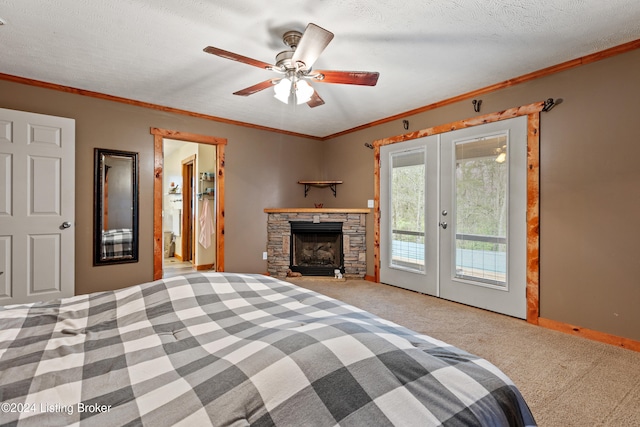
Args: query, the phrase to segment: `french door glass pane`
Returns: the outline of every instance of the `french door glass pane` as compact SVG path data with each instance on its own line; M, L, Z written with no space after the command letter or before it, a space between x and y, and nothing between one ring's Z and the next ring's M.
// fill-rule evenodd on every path
M454 187L456 207L455 226L455 277L488 284L502 286L506 286L508 206L508 139L506 134L456 142L455 181Z
M392 243L391 254L391 267L425 272L425 167L426 153L425 148L403 152L391 153L391 172L390 177L391 193L391 239Z

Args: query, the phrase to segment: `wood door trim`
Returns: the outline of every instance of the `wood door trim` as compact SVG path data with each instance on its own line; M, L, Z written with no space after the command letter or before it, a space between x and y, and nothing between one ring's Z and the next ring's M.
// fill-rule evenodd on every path
M540 112L539 111L528 114L527 127L527 193L526 226L527 231L526 244L527 248L526 263L526 297L527 301L526 314L527 323L539 324L539 294L540 290L539 281L539 242L540 238L539 217L540 186L539 181L539 156L540 142L539 138Z
M521 116L527 115L527 222L526 296L527 304L526 310L528 323L538 324L539 314L539 114L544 106L544 101L531 104L433 127L397 136L377 140L373 142L374 150L374 261L374 281L380 283L380 178L380 147L391 144L443 133L459 129L471 127Z
M215 145L216 149L216 189L217 193L216 200L216 271L224 271L224 193L225 175L224 171L225 161L225 147L228 141L223 138L152 127L149 132L154 136L154 196L153 219L154 236L153 275L154 280L161 279L163 274L163 250L162 209L162 189L164 157L163 152L163 139L168 138L177 140Z

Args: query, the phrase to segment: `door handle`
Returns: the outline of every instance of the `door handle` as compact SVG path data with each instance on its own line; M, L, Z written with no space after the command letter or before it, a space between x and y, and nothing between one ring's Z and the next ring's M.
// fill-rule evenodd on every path
M446 229L448 225L447 222L440 222L439 225L444 229Z
M67 221L66 221L62 223L61 228L62 229L66 229L71 227L71 223Z

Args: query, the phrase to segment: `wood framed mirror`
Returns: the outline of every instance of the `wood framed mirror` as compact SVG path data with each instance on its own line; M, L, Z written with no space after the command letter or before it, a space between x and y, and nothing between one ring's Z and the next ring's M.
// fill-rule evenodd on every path
M94 265L105 265L123 263L138 262L138 153L123 151L96 148L94 152Z

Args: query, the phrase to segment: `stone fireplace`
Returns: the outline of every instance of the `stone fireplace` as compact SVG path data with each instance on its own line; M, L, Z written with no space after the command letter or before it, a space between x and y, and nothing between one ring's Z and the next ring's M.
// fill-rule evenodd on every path
M287 208L281 209L269 208L264 210L268 214L267 229L268 234L267 251L267 268L270 275L280 278L286 277L288 269L299 272L305 276L333 276L335 268L340 268L346 278L363 278L366 273L366 215L370 209L303 208Z

